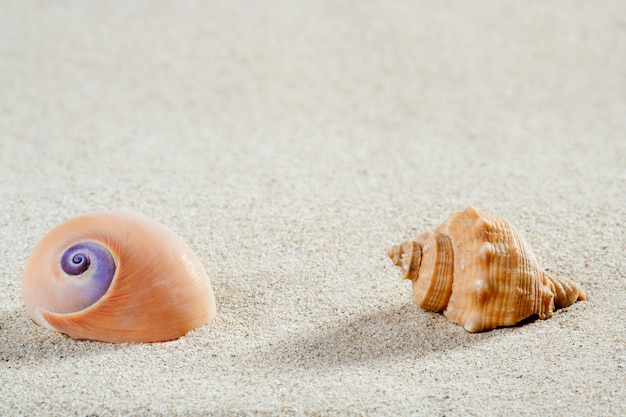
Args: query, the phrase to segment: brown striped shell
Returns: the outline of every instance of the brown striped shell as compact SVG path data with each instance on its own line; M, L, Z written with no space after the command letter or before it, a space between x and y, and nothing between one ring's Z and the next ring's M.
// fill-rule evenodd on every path
M403 277L413 281L414 302L422 307L437 312L443 311L447 318L461 325L469 332L478 332L490 330L500 326L510 326L534 315L542 319L550 318L556 309L566 307L585 298L584 292L571 280L551 275L542 268L538 258L516 229L501 217L468 206L465 211L453 213L435 232L427 231L420 235L416 241L407 241L388 250L388 255L396 265L401 267Z

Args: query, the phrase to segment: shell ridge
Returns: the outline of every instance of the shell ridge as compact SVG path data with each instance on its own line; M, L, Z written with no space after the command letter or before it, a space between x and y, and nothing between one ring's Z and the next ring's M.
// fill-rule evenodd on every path
M498 263L490 262L484 262L481 258L476 261L482 264L486 265L485 283L479 282L481 286L477 288L477 305L480 309L478 315L481 320L479 328L493 328L494 315L501 310L504 299L500 295L502 291L503 287L498 285L494 278L498 265L505 273L503 281L507 284L510 280L509 268L510 258L506 256L506 250L501 250L497 255ZM481 238L492 245L495 241L506 249L507 243L507 236L501 233L498 219L483 212L482 211L476 221L482 226Z
M436 290L442 297L440 305L438 307L439 311L443 310L448 303L452 290L454 271L454 260L451 239L446 234L438 234L441 240L441 253L443 258L442 263L443 267L442 276L443 279L438 280Z
M418 265L417 278L413 285L414 296L416 303L424 308L434 311L440 311L444 309L450 296L452 283L452 275L453 269L451 266L453 259L451 255L451 242L449 236L439 233L435 233L431 231L427 231L419 236L416 243L421 249L421 263Z
M437 233L435 236L438 257L437 261L437 274L431 283L432 293L436 295L436 304L433 298L433 311L440 311L444 309L448 302L451 292L451 288L453 272L453 259L451 255L451 243L449 237L444 234Z
M531 294L533 284L532 279L528 279L531 266L527 256L528 252L525 243L518 232L503 218L491 215L498 219L498 224L505 246L503 250L503 255L506 259L507 289L507 295L506 300L502 300L501 310L496 310L505 312L506 321L506 325L512 325L517 322L516 315L529 315L530 308L524 297L519 297L518 293L515 289L521 287L526 294ZM493 325L496 327L497 323Z

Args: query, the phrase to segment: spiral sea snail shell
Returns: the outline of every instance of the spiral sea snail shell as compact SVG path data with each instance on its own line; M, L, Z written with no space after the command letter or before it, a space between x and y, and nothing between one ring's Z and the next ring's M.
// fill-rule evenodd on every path
M213 319L216 313L216 304L210 281L199 259L182 239L164 226L144 216L122 212L100 212L76 217L52 229L36 246L26 262L22 278L22 294L28 312L33 321L46 328L64 333L75 339L89 339L115 343L120 342L155 342L175 339Z
M556 309L565 307L586 298L584 292L571 280L551 275L542 268L538 258L516 229L501 217L468 206L465 211L453 213L435 232L426 231L414 241L407 241L386 251L395 265L400 266L404 278L413 281L412 287L415 302L422 307L437 312L443 311L448 319L461 325L469 332L478 332L490 330L500 326L509 326L535 315L542 319L550 318Z

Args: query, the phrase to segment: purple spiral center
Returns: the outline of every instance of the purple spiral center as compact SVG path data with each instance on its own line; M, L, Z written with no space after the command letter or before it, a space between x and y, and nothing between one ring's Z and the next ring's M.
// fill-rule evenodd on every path
M90 253L86 251L83 244L77 244L68 249L64 254L61 260L62 269L68 274L73 276L82 274L88 269L91 264Z
M67 249L63 254L60 261L60 265L63 271L72 279L80 280L82 283L76 290L74 296L80 308L84 308L94 303L102 297L108 289L114 277L116 268L115 261L113 257L107 248L100 244L95 242L80 242Z

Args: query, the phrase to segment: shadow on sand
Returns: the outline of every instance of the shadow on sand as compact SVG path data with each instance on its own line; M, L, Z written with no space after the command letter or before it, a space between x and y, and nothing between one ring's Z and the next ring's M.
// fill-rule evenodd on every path
M413 304L409 304L398 307L388 307L351 319L332 324L318 326L312 331L294 336L285 337L275 345L268 346L253 354L249 360L272 367L301 368L314 368L364 363L371 361L416 357L452 349L462 349L481 342L493 336L494 332L471 334L467 332L460 326L449 321L441 314L426 311Z

